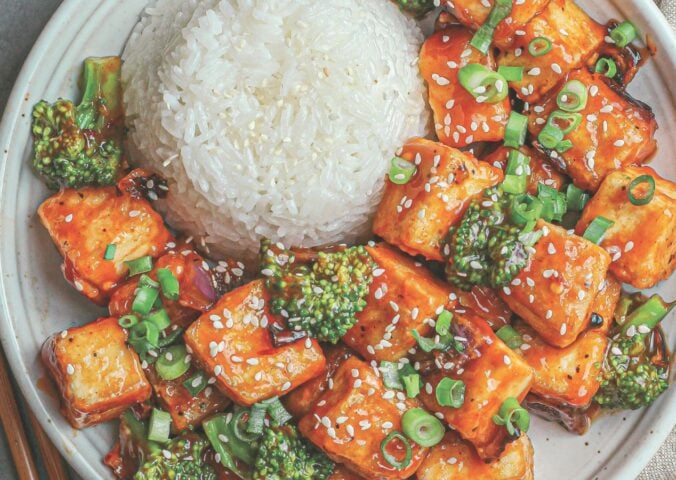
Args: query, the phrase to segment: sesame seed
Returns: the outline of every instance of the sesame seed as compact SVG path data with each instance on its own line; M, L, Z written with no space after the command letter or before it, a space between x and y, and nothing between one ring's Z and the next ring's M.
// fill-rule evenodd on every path
M137 210L131 210L129 213L129 217L134 218L139 216L141 212Z
M505 365L510 365L512 363L510 357L507 355L506 354L503 358Z
M219 376L223 371L223 367L220 365L216 365L214 368L214 375Z
M69 214L64 218L66 219L64 219L66 223L70 223L73 219L73 214Z
M75 371L75 370L72 364L69 363L66 368L67 374L69 375L73 375Z
M563 323L560 328L560 335L563 336L566 334L567 329L567 325L564 323Z
M291 387L291 382L287 381L281 387L281 391L285 391L290 389Z
M545 315L546 319L551 319L553 315L553 314L552 310L548 309Z

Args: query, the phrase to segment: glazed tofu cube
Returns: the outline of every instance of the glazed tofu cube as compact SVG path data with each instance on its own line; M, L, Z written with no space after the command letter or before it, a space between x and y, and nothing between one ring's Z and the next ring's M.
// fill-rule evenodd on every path
M457 26L450 26L436 32L425 41L420 53L420 71L428 86L429 102L434 114L435 128L439 141L452 147L463 148L475 142L488 141L501 141L504 137L505 127L511 111L510 101L508 97L499 102L492 103L478 100L461 85L458 77L460 69L469 64L481 64L493 70L496 68L492 52L485 55L470 46L473 32L466 28Z
M450 289L441 281L437 279L424 267L384 243L366 248L369 253L378 266L370 289L366 308L356 316L359 321L343 336L343 341L367 359L396 361L405 356L410 349L416 346L416 339L410 334L413 329L417 330L421 336L427 336L431 329L429 320L435 320L444 308L449 308L452 303L449 299Z
M604 249L581 237L569 233L562 228L539 220L537 228L543 230L544 234L535 246L535 252L531 255L529 264L517 275L510 286L504 288L500 293L501 297L514 312L536 330L543 339L552 345L563 348L573 343L580 333L589 326L595 298L603 286L611 258Z
M595 191L608 174L627 165L639 164L647 160L654 152L657 146L655 136L657 125L651 109L644 104L636 101L625 92L619 91L611 85L606 77L600 74L591 74L585 69L580 69L569 75L568 80L582 82L588 89L588 100L584 109L579 112L581 120L579 125L563 138L572 143L572 148L560 154L555 151L548 152L554 163L564 172L570 175L575 185L583 189ZM558 108L556 100L560 90L556 89L540 104L535 107L529 118L529 129L536 138L544 126L551 113Z
M474 445L480 457L486 461L491 461L499 458L509 438L505 428L494 423L492 417L497 414L503 402L509 397L515 397L521 401L529 391L533 378L532 370L519 355L514 352L497 338L487 323L479 317L464 317L456 313L452 320L461 326L467 345L464 350L471 358L463 363L443 363L443 368L425 376L425 387L421 393L421 399L429 411L441 414L450 427L457 431L464 439ZM460 380L465 383L465 402L460 408L443 407L438 404L434 393L439 382L446 377Z
M176 380L163 380L156 372L152 365L145 371L162 408L172 416L172 429L176 432L181 432L189 428L198 426L202 420L211 415L224 410L230 403L229 399L224 396L220 391L209 385L194 397L191 392L182 384L187 380L192 378L196 371L191 369ZM208 381L207 376L203 375L202 381L205 385ZM194 377L195 382L201 377Z
M309 338L279 347L274 347L267 326L274 318L268 307L269 299L262 280L257 280L225 294L211 310L201 316L185 331L184 338L195 361L207 372L214 375L217 387L228 397L236 403L247 406L272 397L286 394L296 387L320 374L325 368L325 358L318 343Z
M477 160L471 155L441 144L420 138L409 140L398 155L417 165L417 171L410 181L404 185L397 185L387 180L383 199L376 213L372 231L389 243L412 255L421 255L430 260L442 261L441 243L447 234L449 228L460 220L473 197L502 181L503 176L500 170Z
M381 451L381 444L390 432L402 430L401 419L407 409L419 406L417 399L398 398L394 395L383 395L387 392L380 378L371 366L355 357L351 357L341 364L333 377L333 388L325 392L311 410L299 421L299 428L302 434L336 462L343 464L353 471L367 478L390 479L405 479L410 477L420 465L428 451L412 442L412 459L408 466L400 470L393 467L385 460ZM402 444L394 440L387 451L397 459L403 458L405 452Z
M138 356L126 343L126 331L119 326L117 318L110 317L101 319L86 325L66 330L49 338L42 347L42 359L58 388L62 398L62 413L75 429L82 428L115 419L126 409L149 398L151 394L151 386L143 372Z
M513 3L511 14L497 25L493 38L494 45L501 49L506 49L512 45L516 31L523 30L530 20L544 10L550 0L525 0ZM475 30L485 23L494 5L494 0L479 1L475 0L442 0L442 4L452 12L460 23Z
M455 432L448 432L443 441L431 449L427 457L416 474L417 480L534 480L534 457L533 448L529 438L525 435L507 444L503 453L498 459L490 463L485 463L477 454L473 447L465 442Z
M542 12L531 20L523 29L525 35L516 36L509 49L502 51L498 58L498 65L524 67L523 80L510 82L510 86L515 89L517 96L526 102L534 103L552 89L572 71L580 67L597 49L603 42L607 32L606 28L593 20L571 0L552 0ZM529 51L529 45L534 39L542 37L551 41L551 51L539 56L533 56Z
M537 195L538 184L542 183L555 189L560 190L566 182L566 176L558 172L547 159L544 154L533 148L526 146L522 146L519 150L530 159L530 166L531 172L528 176L527 192L533 195ZM495 167L500 169L504 172L507 166L509 153L512 149L503 146L486 156L483 160Z
M364 480L364 478L358 475L351 471L343 465L337 465L328 480Z
M577 234L582 234L598 215L615 222L606 232L601 242L601 246L608 251L612 259L610 270L619 280L640 289L649 288L670 276L676 266L676 184L659 176L655 171L648 167L628 167L622 170L614 172L607 176L596 194L586 206L576 228ZM632 181L642 175L648 175L655 180L654 196L650 202L644 205L633 205L629 199L628 188ZM637 186L632 192L637 199L646 194L646 183Z
M494 290L488 287L476 285L469 291L465 291L457 287L449 285L452 293L448 296L453 302L457 301L456 311L462 314L467 313L478 316L484 319L494 331L510 323L513 314L512 312Z
M125 280L128 270L124 262L149 255L155 257L161 254L172 237L159 214L155 212L147 201L134 198L127 194L121 194L113 187L102 188L64 189L45 201L38 209L39 218L64 258L63 268L64 276L81 293L98 304L105 304L114 289ZM114 260L104 260L104 254L109 244L115 244Z
M589 330L581 334L579 338L570 345L562 349L549 345L540 338L534 330L522 322L515 322L514 327L522 336L524 343L517 351L534 371L535 377L531 391L557 404L568 407L577 407L582 408L588 406L600 385L598 377L602 363L604 359L608 340L604 333L598 329Z

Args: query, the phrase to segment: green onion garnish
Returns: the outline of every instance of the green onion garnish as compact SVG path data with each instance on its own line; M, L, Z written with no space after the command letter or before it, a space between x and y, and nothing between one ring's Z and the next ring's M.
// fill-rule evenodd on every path
M144 319L150 322L155 324L157 328L161 331L165 329L170 326L171 322L169 315L165 309L160 309L154 311L147 315Z
M577 128L580 124L583 116L579 113L554 110L548 118L547 124L554 126L561 130L564 135L568 134Z
M145 256L137 259L124 262L129 269L129 276L131 277L139 274L148 272L152 270L153 266L153 261L151 256Z
M505 78L508 82L515 82L523 80L524 67L518 66L503 66L498 66L498 73Z
M617 74L618 70L617 66L615 62L612 58L600 58L597 62L595 66L595 72L602 74L609 78L614 78Z
M147 275L143 274L139 277L139 281L138 286L141 287L149 287L157 289L161 285L157 282Z
M509 88L506 79L496 72L485 66L480 64L468 64L461 68L458 73L458 79L461 85L480 103L494 103L502 101L507 97Z
M535 57L539 57L544 55L548 53L552 50L552 42L548 39L544 37L537 37L531 41L528 46L528 51L531 55Z
M165 336L160 338L158 344L159 347L166 347L171 345L181 338L181 334L182 336L184 330L181 328L176 328L170 332Z
M438 444L443 439L445 432L444 426L439 419L429 413L421 408L412 408L405 412L401 420L403 433L413 441L422 447L429 448Z
M232 420L232 430L233 434L236 438L242 442L248 443L253 441L258 438L258 434L252 434L248 432L246 427L248 426L249 418L251 414L250 410L246 409L243 409L236 412Z
M508 17L512 10L512 0L496 0L496 1L488 17L482 26L477 31L470 42L471 46L478 50L485 55L488 53L492 42L495 30L498 24Z
M155 408L153 408L150 418L147 439L154 442L163 443L161 444L168 442L171 428L171 416L168 412Z
M429 353L435 350L445 350L449 346L444 344L435 342L434 339L423 337L420 335L418 331L414 329L411 332L413 336L416 340L419 346L424 352Z
M435 328L436 333L442 336L444 336L449 333L453 317L452 312L444 309L438 317L436 321Z
M639 176L633 180L629 185L627 194L630 202L634 205L639 206L645 205L651 202L654 197L656 186L655 178L650 175L645 174ZM638 196L633 192L638 186L644 184L648 185L647 191L640 196Z
M503 190L507 193L514 194L519 194L525 192L527 188L527 177L524 175L520 176L514 175L506 175L503 181L502 186Z
M416 172L417 168L414 164L400 157L393 157L391 161L391 167L389 173L389 178L392 183L399 185L403 185L408 183Z
M609 228L614 225L614 221L598 216L591 222L583 234L583 238L584 238L596 244L600 244Z
M547 123L538 135L538 142L545 148L550 150L555 148L563 139L564 135L561 129L555 126Z
M129 329L135 325L139 322L139 320L137 316L132 314L128 314L128 315L121 316L118 320L118 322L119 326L125 329Z
M566 83L557 96L557 104L560 109L569 112L578 112L582 110L586 107L588 100L588 90L584 83L578 80L571 80Z
M265 418L267 414L267 404L263 402L260 402L253 405L250 412L248 420L246 429L247 433L259 435L263 432Z
M505 131L504 142L505 146L513 148L518 148L524 145L528 129L528 117L519 113L512 111L508 120Z
M178 280L170 269L166 268L161 268L157 270L157 277L159 281L161 289L163 295L170 300L178 300L179 296L179 284Z
M381 452L386 462L397 470L402 470L410 465L412 458L412 450L409 440L400 432L396 431L392 431L382 440L380 447ZM402 444L405 450L404 457L403 459L399 460L387 450L390 444L398 440Z
M508 155L508 162L505 170L506 175L502 185L505 192L515 194L525 193L527 186L528 176L530 172L530 159L528 156L517 150L511 150Z
M170 381L179 378L189 370L190 366L190 361L186 362L187 352L184 345L175 345L162 352L155 363L155 367L158 374L162 379Z
M529 220L526 224L522 230L518 237L519 242L520 242L526 246L534 246L540 239L543 235L543 230L534 230L536 224L536 220Z
M538 198L543 204L541 215L541 218L549 222L553 220L557 221L561 221L567 210L566 196L554 188L541 183L539 182L537 192Z
M413 374L403 375L401 378L408 398L415 398L420 392L421 383L421 379L420 375L416 373L411 373Z
M632 23L628 21L624 21L610 32L610 36L617 46L621 48L625 47L635 40L638 36L638 32L636 28Z
M205 389L207 385L207 381L205 373L201 371L197 371L183 382L182 384L191 395L193 397L195 397L201 393Z
M250 464L254 461L251 445L247 443L239 441L233 434L233 430L235 423L235 419L229 420L232 414L222 414L210 418L202 423L203 429L211 445L220 458L221 465L227 469L233 472L240 478L247 478L247 475L239 469L234 457L237 457L245 463ZM241 410L242 413L247 413L247 410ZM239 415L235 413L235 418Z
M382 375L383 383L386 388L402 390L404 387L401 382L399 373L398 364L394 362L385 361L381 361L379 369Z
M147 286L142 286L137 289L136 295L132 303L132 311L133 311L142 315L146 315L150 312L159 296L159 291L155 288Z
M104 254L103 259L109 261L114 259L116 250L116 245L114 244L108 244L106 247Z
M150 349L158 347L159 335L159 331L155 325L146 321L142 321L129 329L129 337L128 341L135 349L139 353L145 353Z
M291 414L286 410L281 402L278 397L274 397L263 402L267 405L267 411L271 418L276 424L281 425L286 423L293 418Z
M460 408L464 404L465 398L465 385L463 381L446 377L439 382L436 387L435 394L437 402L440 406L455 408Z
M554 148L557 152L562 154L569 150L573 147L573 143L570 140L564 139L555 146Z
M506 325L497 330L496 335L499 338L511 349L516 349L520 347L523 343L522 337L511 325Z
M566 196L567 210L572 211L581 212L584 208L590 198L590 194L572 184L569 184L566 191Z
M529 194L519 195L512 198L510 216L512 221L518 225L524 225L530 222L535 221L540 217L544 206L541 200Z
M510 436L519 436L523 431L523 433L527 432L530 424L530 417L528 412L520 405L518 400L513 397L509 397L502 404L498 415L494 415L492 419L495 424L505 426Z

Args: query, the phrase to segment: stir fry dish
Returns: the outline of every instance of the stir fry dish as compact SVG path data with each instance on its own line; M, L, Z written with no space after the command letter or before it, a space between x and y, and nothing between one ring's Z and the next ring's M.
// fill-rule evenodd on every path
M86 59L80 101L38 102L33 111L34 169L55 192L38 207L39 218L63 258L63 277L86 299L109 310L105 316L53 334L42 346L42 359L61 396L61 412L75 430L119 419L119 435L105 461L117 478L140 480L180 479L307 480L408 479L534 479L534 449L528 436L533 414L558 423L572 434L583 435L599 415L647 407L669 388L671 357L661 325L674 305L657 296L623 291L623 284L646 290L669 278L676 267L676 184L644 165L656 150L656 121L651 109L624 90L640 67L639 33L629 21L600 25L571 0L397 1L409 16L436 15L436 29L423 42L418 61L434 120L430 135L409 139L393 156L368 242L307 248L264 237L256 265L210 252L196 237L164 223L169 184L158 172L145 168L126 150L120 57Z

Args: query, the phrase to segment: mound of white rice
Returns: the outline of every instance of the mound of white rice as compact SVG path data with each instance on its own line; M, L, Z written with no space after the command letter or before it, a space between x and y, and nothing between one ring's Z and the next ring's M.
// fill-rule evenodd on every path
M416 60L423 37L415 22L405 17L389 0L160 0L147 9L124 50L123 82L133 159L161 173L169 180L170 194L162 206L170 224L206 241L211 251L248 260L254 257L262 235L289 245L312 246L363 239L370 229L370 219L379 202L390 158L408 137L425 133L428 117Z

